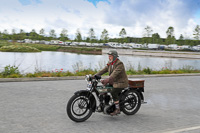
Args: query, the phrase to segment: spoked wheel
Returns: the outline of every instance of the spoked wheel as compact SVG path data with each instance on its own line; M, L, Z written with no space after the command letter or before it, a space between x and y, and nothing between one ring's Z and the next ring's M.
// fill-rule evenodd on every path
M141 98L138 92L133 90L129 90L129 91L125 93L125 95L122 100L121 110L122 110L124 114L129 115L133 115L140 109L141 105Z
M82 122L88 119L92 114L92 109L90 107L90 101L88 97L84 96L79 96L76 95L72 96L68 102L67 107L67 113L70 119L76 122Z

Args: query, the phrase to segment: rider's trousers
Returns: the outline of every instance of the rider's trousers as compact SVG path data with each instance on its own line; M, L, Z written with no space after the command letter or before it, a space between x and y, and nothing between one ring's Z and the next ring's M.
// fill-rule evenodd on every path
M125 88L112 88L112 90L110 92L112 96L114 101L119 101L119 93Z

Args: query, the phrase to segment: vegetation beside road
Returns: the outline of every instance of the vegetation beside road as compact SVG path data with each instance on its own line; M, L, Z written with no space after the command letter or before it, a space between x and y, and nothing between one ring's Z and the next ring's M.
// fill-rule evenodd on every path
M1 72L0 73L0 78L24 78L41 77L58 77L75 76L84 76L88 74L92 74L92 75L96 74L98 70L87 69L81 70L77 70L74 72L67 71L63 71L63 69L60 69L55 71L49 72L51 71L37 71L33 73L28 73L24 74L20 73L19 68L15 66L10 66L10 65L3 68L5 69ZM127 75L143 75L160 74L176 74L193 73L200 73L200 70L196 70L189 66L186 66L177 70L172 70L166 67L164 67L160 70L153 70L147 67L147 68L140 69L136 70L134 68L130 68L126 71ZM107 75L108 75L108 73L104 74Z

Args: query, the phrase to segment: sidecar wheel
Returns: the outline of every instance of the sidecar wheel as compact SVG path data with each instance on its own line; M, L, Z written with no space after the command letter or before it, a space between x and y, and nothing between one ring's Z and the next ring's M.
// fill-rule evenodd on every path
M133 115L140 109L141 105L141 98L138 92L133 90L129 90L131 91L126 92L122 99L122 103L124 104L120 105L121 107L122 112L127 115Z
M69 118L74 121L77 122L82 122L88 119L92 114L92 109L90 107L90 101L88 97L84 96L79 96L76 95L72 96L68 102L66 110Z

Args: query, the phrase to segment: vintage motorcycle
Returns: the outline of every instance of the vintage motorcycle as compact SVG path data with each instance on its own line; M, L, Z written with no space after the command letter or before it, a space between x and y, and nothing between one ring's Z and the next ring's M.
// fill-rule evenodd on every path
M77 122L82 122L86 120L91 116L93 112L102 112L109 115L111 113L115 110L115 105L111 95L109 92L113 87L110 85L102 86L104 85L98 85L99 81L100 83L101 76L96 75L94 76L88 75L87 74L85 79L87 82L87 88L86 90L82 90L75 92L73 96L68 101L66 110L69 118L74 121ZM144 80L129 80L129 87L125 88L119 95L120 98L119 103L120 109L124 114L129 115L134 115L140 108L142 103L145 103L143 94L144 90ZM98 102L98 107L97 105Z

